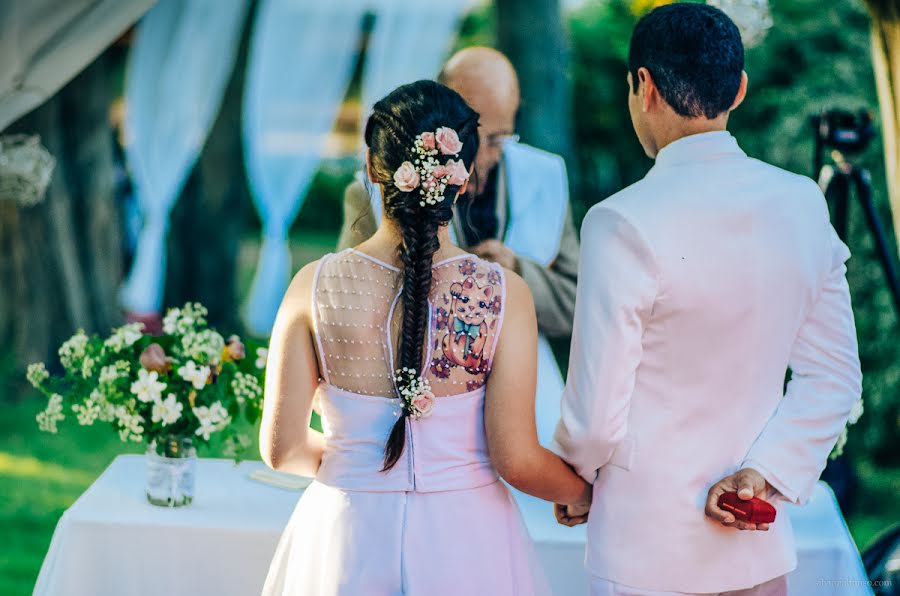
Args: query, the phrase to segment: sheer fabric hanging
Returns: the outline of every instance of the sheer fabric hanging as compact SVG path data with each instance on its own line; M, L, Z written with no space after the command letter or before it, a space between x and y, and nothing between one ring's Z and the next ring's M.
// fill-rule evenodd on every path
M367 5L366 0L329 0L325 2L311 2L304 0L261 0L252 36L244 101L243 128L245 159L253 201L263 225L262 246L245 314L251 332L262 335L270 331L280 302L289 282L291 263L288 241L288 231L301 206L308 187L319 165L321 153L353 74L359 50L362 21Z
M463 0L443 0L439 2L423 2L419 0L380 0L372 6L376 18L366 54L362 87L363 117L367 118L372 106L389 92L400 85L422 79L433 79L439 74L441 67L451 48L467 3Z
M136 197L142 211L143 223L132 269L121 291L122 304L130 312L144 314L157 313L161 310L166 263L166 240L170 212L190 171L201 151L218 110L237 52L248 3L243 0L160 0L141 22L129 59L126 88L126 155L133 174Z

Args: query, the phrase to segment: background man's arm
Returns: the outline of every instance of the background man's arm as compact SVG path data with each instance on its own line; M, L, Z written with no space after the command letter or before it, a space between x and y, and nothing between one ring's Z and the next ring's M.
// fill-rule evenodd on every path
M338 249L341 250L358 245L372 236L377 228L374 212L372 210L370 199L365 187L358 181L354 181L345 189L343 207L343 222L338 241Z
M547 336L554 337L571 335L575 310L576 290L580 247L571 216L571 212L567 212L560 243L559 252L553 263L546 267L525 257L518 256L519 272L531 290L534 297L540 331Z

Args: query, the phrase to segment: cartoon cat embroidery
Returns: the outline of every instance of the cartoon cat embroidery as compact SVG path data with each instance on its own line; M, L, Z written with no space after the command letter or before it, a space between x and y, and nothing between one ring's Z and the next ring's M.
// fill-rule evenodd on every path
M450 319L447 332L442 345L444 354L452 363L474 371L480 368L484 359L484 351L488 330L485 319L490 310L493 288L489 286L483 287L478 286L474 278L468 277L461 283L455 283L451 285Z

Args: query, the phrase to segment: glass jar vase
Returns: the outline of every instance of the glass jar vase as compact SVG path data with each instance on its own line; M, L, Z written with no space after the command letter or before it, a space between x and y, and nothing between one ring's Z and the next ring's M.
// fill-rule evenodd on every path
M165 507L179 507L188 505L192 502L194 495L197 458L192 439L170 435L149 445L146 454L147 473L145 490L148 501L153 505Z

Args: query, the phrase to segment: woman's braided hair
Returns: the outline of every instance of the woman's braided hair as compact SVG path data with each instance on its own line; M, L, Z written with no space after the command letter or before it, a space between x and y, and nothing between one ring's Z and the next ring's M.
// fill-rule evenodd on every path
M454 200L461 186L448 184L444 192L445 200L432 205L422 205L419 188L405 193L395 186L393 175L403 162L415 160L414 146L417 135L443 127L454 129L463 145L456 159L461 160L467 168L473 164L478 148L478 115L454 90L433 81L423 80L399 87L376 104L365 128L365 141L369 149L371 177L381 186L385 215L398 225L402 238L398 250L402 266L402 328L399 340L399 368L421 369L429 322L428 298L432 285L432 260L439 247L438 232L452 217ZM386 444L383 471L391 469L402 455L406 439L406 409L392 429ZM437 155L443 165L455 156Z

